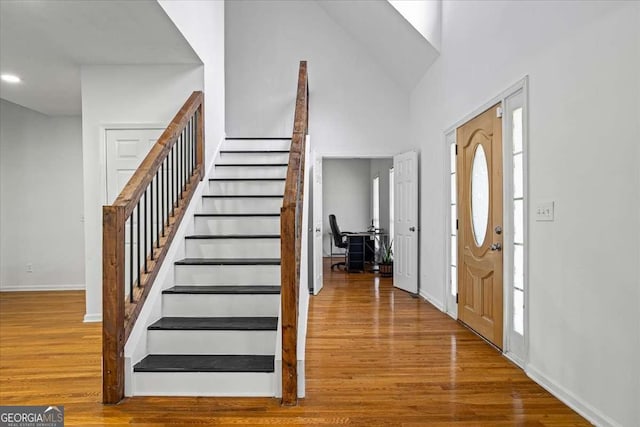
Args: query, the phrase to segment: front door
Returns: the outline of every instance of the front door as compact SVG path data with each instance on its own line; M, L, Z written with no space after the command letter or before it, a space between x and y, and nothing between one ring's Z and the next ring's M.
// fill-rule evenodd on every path
M503 207L502 134L501 111L499 103L457 129L457 155L459 216L458 221L458 312L459 320L477 332L499 348L503 347L503 257L502 248L503 242L502 225Z

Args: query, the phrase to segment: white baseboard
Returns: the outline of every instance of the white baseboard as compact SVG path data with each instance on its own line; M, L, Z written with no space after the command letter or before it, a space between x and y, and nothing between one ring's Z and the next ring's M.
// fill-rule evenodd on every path
M444 312L444 304L440 301L439 301L434 297L421 288L419 291L420 298L421 297L438 309Z
M529 364L526 368L525 372L530 378L538 384L586 419L593 424L600 427L622 427L622 425L611 419L589 404L549 378L544 374Z
M100 313L87 313L86 315L85 313L84 320L82 320L86 323L97 322L101 322L102 320L102 314Z
M20 285L4 285L4 284L0 286L0 292L22 292L51 291L70 291L85 290L85 284L58 284L54 285L50 284L42 284Z

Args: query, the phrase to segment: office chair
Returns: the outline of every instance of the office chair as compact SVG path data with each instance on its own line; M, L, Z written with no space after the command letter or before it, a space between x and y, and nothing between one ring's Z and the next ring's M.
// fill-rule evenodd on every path
M348 243L346 237L347 233L341 232L339 228L334 214L329 214L329 221L334 242L334 245L339 248L347 249ZM337 266L338 267L341 265L346 267L346 251L345 254L345 261L332 264L331 269Z

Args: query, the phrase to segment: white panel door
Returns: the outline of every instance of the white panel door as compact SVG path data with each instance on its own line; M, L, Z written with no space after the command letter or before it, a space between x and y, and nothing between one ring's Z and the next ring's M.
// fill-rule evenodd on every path
M314 286L313 292L316 296L323 287L323 214L322 197L323 193L322 184L322 158L314 153L313 174L313 222L314 240L313 247L314 269Z
M106 162L107 204L112 204L147 154L151 148L156 142L162 133L164 129L106 129Z
M394 286L414 294L418 293L418 153L413 151L394 156L394 216L395 220L393 241L394 259Z

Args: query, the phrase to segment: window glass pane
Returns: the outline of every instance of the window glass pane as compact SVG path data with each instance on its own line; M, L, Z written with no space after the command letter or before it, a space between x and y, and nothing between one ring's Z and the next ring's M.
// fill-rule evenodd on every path
M452 236L451 239L451 265L457 265L457 236Z
M523 154L521 153L513 156L514 178L513 185L514 183L514 197L519 198L523 197L523 188L524 184L523 177Z
M518 108L513 111L512 117L513 121L513 147L514 153L519 152L523 150L523 137L522 114L522 108Z
M451 190L451 203L456 205L457 201L457 189L456 174L451 174L450 186Z
M476 147L472 164L471 177L471 213L474 238L478 246L482 246L485 240L489 217L489 178L487 160L483 146L480 144Z
M514 306L513 307L514 316L513 317L513 328L516 333L523 335L524 333L524 296L522 290L514 290L513 299Z
M451 272L451 295L454 296L457 294L457 269L454 265L450 270Z
M450 158L451 162L450 167L450 172L456 172L456 155L455 150L456 144L451 144L450 147Z
M523 246L515 244L514 247L514 288L522 290L524 289L524 267Z
M456 223L457 215L457 209L456 205L451 205L451 234L453 235L457 235Z
M524 202L521 198L520 200L514 200L514 243L524 243L524 225L523 206Z

